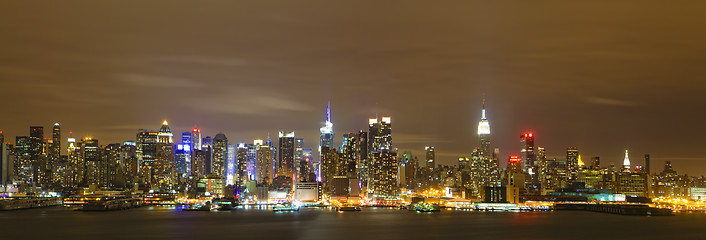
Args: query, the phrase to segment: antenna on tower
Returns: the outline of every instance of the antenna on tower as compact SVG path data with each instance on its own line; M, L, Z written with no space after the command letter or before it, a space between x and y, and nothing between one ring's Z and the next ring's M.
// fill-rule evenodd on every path
M330 105L330 101L328 101L327 105L326 116L326 120L327 122L331 122L331 118Z

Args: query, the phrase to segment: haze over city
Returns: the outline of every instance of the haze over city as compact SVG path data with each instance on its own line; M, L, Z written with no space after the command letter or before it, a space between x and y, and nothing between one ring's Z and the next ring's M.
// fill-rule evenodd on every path
M492 146L500 148L502 168L508 156L520 152L520 134L531 130L536 136L537 145L546 147L549 156L564 160L566 147L577 146L585 157L600 156L604 163L620 166L625 148L629 149L638 165L642 154L651 153L654 171L659 171L664 160L671 160L676 171L696 175L706 174L706 159L702 153L705 113L706 34L702 29L706 23L701 6L664 5L657 1L642 1L638 4L608 1L569 3L557 0L543 3L462 1L429 4L425 1L388 2L368 1L345 3L321 1L229 2L216 5L184 1L83 1L37 3L17 1L3 3L5 11L0 18L0 87L3 91L1 127L7 139L27 134L29 124L50 127L57 121L77 138L91 136L106 144L134 139L138 129L158 129L165 118L176 133L198 126L206 136L224 132L232 142L247 142L290 129L315 149L327 101L331 101L336 145L342 133L367 129L367 119L378 114L392 117L395 148L421 156L425 145L436 146L438 162L451 165L478 145L476 132L483 92L487 97L488 117L492 127Z

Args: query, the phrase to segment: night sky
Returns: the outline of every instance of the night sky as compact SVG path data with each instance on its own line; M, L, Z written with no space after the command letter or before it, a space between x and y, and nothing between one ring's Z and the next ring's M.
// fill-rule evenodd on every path
M633 164L643 165L642 154L651 153L653 171L662 171L664 160L671 160L679 173L706 174L706 156L704 152L706 129L706 2L622 1L420 1L236 1L102 1L3 1L0 17L0 124L7 141L14 143L15 135L29 135L29 125L44 125L47 138L54 121L62 124L64 141L70 130L75 138L90 136L105 144L134 139L138 128L158 129L165 118L177 136L197 125L206 136L224 132L231 142L248 142L271 134L275 142L279 130L296 130L296 137L304 137L307 147L316 148L327 101L331 101L336 143L340 144L342 133L366 129L368 117L392 115L394 145L401 151L411 150L421 158L424 145L435 145L441 164L455 164L458 156L468 156L477 142L476 128L480 115L482 93L486 93L488 114L492 130L493 146L501 149L501 168L509 155L520 153L520 133L534 131L537 144L546 147L549 155L563 161L566 147L578 146L584 160L600 155L603 164L621 165L625 148L630 150Z

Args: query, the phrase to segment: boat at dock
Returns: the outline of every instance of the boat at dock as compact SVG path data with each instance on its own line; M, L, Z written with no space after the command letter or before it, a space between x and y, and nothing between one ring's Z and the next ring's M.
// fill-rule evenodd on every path
M62 202L61 198L55 197L31 197L29 198L10 198L0 199L0 210L4 211L5 210L14 210L36 208L56 206L61 206Z
M290 204L278 204L273 207L273 211L278 212L294 211L298 211L300 210L299 206L297 206Z

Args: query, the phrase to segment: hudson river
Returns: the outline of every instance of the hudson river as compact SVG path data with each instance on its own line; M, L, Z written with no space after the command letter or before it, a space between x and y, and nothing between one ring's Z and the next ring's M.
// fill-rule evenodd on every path
M546 239L642 239L706 239L706 213L679 213L675 216L661 217L627 216L579 211L504 213L494 213L446 210L436 213L420 213L403 210L363 208L362 212L336 212L326 209L303 209L299 212L286 212L278 213L266 210L251 209L239 209L228 212L184 212L169 208L147 207L121 211L101 212L80 212L61 207L0 212L0 239L16 240L29 239L119 239L123 240L138 239L187 239L191 240L212 239L329 239L333 240L348 239L364 240L369 239Z

